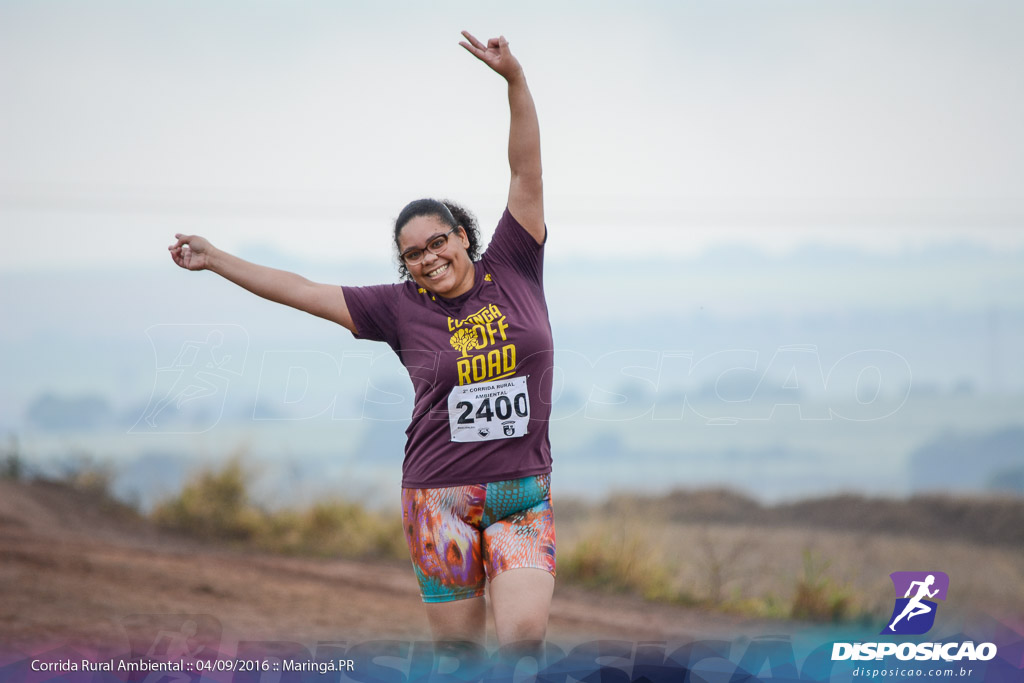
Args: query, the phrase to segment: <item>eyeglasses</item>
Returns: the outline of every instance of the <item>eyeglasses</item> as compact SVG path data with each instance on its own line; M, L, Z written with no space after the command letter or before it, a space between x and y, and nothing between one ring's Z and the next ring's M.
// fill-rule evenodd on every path
M457 230L457 226L446 233L432 237L428 242L425 248L410 248L403 252L400 256L406 265L415 265L422 261L428 251L436 255L441 253L445 248L447 244L449 235Z

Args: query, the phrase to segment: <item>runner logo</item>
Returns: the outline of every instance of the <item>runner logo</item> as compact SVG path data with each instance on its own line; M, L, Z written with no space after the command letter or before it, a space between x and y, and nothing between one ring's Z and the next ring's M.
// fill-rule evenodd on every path
M936 600L946 600L949 583L948 574L936 571L922 572L895 572L890 575L896 594L894 608L881 635L920 635L928 632L934 624L937 608ZM975 643L969 640L963 642L949 640L941 642L835 642L832 646L831 661L857 661L882 660L888 657L894 657L901 661L990 661L997 655L997 646L990 642Z
M145 329L155 356L155 381L150 399L142 414L128 432L133 433L164 434L205 432L216 426L224 412L228 388L232 382L242 377L249 340L245 329L237 325L182 325L158 324Z
M931 571L929 572L895 572L890 575L897 596L892 614L882 634L920 635L929 631L933 626L938 604L933 600L946 600L949 583L949 576L943 572Z

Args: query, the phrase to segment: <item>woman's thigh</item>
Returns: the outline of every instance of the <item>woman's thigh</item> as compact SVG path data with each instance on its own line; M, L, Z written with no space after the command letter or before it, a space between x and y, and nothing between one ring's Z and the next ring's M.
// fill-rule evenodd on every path
M476 597L446 602L424 603L433 638L437 641L467 641L484 645L486 629L486 603L484 597Z
M545 636L554 584L554 575L545 570L533 568L518 568L504 571L491 581L490 594L498 642L502 646L529 641L542 641Z

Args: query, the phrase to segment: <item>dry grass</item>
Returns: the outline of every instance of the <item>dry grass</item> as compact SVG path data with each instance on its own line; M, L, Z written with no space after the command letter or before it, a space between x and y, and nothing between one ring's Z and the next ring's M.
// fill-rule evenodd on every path
M643 595L658 594L691 601L714 609L757 616L795 618L817 621L858 621L885 617L892 608L893 590L887 574L894 571L935 569L951 576L950 598L975 608L1024 613L1024 544L1002 543L984 526L993 520L981 513L1000 510L999 524L1024 526L1024 501L958 500L939 497L906 501L885 501L876 524L839 524L835 520L863 519L869 499L844 498L767 508L728 492L706 491L654 499L618 497L597 506L563 501L558 509L559 567L578 562L577 555L600 557L609 552L635 553L647 563L653 558L667 572L648 572L649 582L638 585L635 569L620 579L616 589ZM932 522L923 520L929 504L935 505L948 526L940 537L913 531ZM797 516L793 510L831 510L831 514ZM601 529L608 530L601 551L593 550ZM621 559L607 567L631 566ZM960 517L941 513L961 509Z
M637 594L649 600L687 604L694 604L696 600L682 589L675 579L679 569L674 562L668 560L643 533L635 523L630 529L625 526L615 529L594 527L573 543L569 551L558 553L558 574L560 579L590 588L619 593Z

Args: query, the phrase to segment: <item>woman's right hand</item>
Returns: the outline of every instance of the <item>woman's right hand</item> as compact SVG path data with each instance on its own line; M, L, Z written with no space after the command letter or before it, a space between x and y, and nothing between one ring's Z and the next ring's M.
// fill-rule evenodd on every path
M211 254L215 248L205 238L195 235L175 234L177 242L168 247L171 257L178 266L190 270L202 270L208 267Z
M289 306L337 323L355 333L356 329L344 297L343 289L339 286L316 283L294 273L252 263L217 248L204 238L196 235L175 234L176 243L168 247L172 258L179 267L194 271L208 269L249 291L263 298Z

